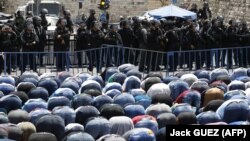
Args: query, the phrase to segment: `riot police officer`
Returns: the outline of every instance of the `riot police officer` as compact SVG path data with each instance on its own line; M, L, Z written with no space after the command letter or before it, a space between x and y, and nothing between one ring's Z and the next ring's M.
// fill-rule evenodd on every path
M30 65L30 70L33 70L35 72L37 71L36 62L36 55L33 53L37 51L37 44L39 43L39 39L34 30L34 26L33 24L29 24L21 34L22 48L23 53L22 56L21 72L23 73L25 71L26 65Z
M90 9L89 14L90 14L86 21L87 29L90 30L91 28L92 23L95 21L97 21L96 16L95 18L95 14L96 14L94 9Z
M211 45L210 49L217 48L221 48L223 45L225 41L226 36L226 32L222 27L221 29L220 22L220 21L216 19L212 21L212 26L209 28L208 33L211 38L211 42L212 41L210 45ZM219 67L220 65L220 63L221 51L219 51L212 53L212 56L215 56L215 59L216 67Z
M147 23L148 25L147 21L142 21L138 23L138 31L136 33L138 44L138 48L141 49L147 49L148 45L148 39L147 34L148 36ZM139 67L139 71L144 71L145 69L145 62L146 64L145 60L147 56L147 52L145 51L140 51L140 56ZM148 69L147 71L149 71Z
M66 10L64 14L64 18L65 18L67 23L66 26L69 30L71 34L72 33L74 32L73 29L73 23L71 18L71 14L70 10Z
M212 18L212 13L209 7L209 5L207 1L204 1L203 6L203 8L198 11L198 18L200 19L204 19L204 20Z
M12 65L14 65L13 61L14 62L15 61L14 56L14 55L9 52L15 51L15 49L17 37L16 33L14 32L10 26L6 24L6 26L5 24L1 30L0 35L0 46L1 44L0 48L1 52L7 52L5 60L6 61L7 73L10 74L11 72ZM1 64L0 69L1 69L0 71L2 71L3 67L2 69L3 64L2 66Z
M17 14L14 20L14 24L16 27L18 32L21 33L24 28L25 22L25 18L22 16L20 11L17 11Z
M193 25L192 23L189 27L189 28L185 35L185 44L184 49L186 50L193 51L191 52L186 54L185 57L187 58L185 58L187 65L188 63L189 70L192 70L193 65L193 61L194 63L195 61L196 69L200 69L201 66L200 61L200 56L199 52L198 52L194 50L199 50L200 48L200 41L201 39L198 31L196 31L194 23Z
M168 52L164 58L168 58L166 59L164 59L165 66L168 67L167 64L169 65L168 71L176 71L178 63L178 55L177 51L181 50L180 49L181 43L180 37L180 33L181 33L185 32L182 30L176 29L175 24L173 21L167 21L164 26L166 31L164 34L165 40L165 51ZM183 58L181 66L183 64L185 60Z
M123 55L123 49L119 47L122 47L117 45L122 45L122 43L123 45L121 36L118 32L117 33L118 29L117 25L111 25L110 27L110 31L106 34L104 40L105 38L105 43L109 44L110 45L114 45L114 48L109 49L108 52L107 59L108 57L106 66L109 67L113 65L112 63L113 63L117 66L118 66L122 63ZM114 58L114 62L112 61Z
M202 51L201 54L201 62L202 66L205 62L206 69L208 69L209 70L211 66L211 53L210 48L211 50L211 45L214 39L208 34L208 31L211 25L212 24L208 21L210 20L205 20L204 22L203 20L201 31L200 29L201 44L206 51Z
M135 36L133 32L133 31L129 25L128 21L126 20L122 22L122 27L118 32L121 36L123 44L123 46L128 48L132 48ZM131 51L130 51L127 49L125 49L124 54L124 60L125 62L123 63L133 63L134 58L135 56L134 57L135 52Z
M46 42L46 32L41 24L42 20L39 16L35 16L33 19L34 29L39 39L39 43L37 45L37 51L40 52L42 52L38 54L39 62L39 66L42 66L43 64L43 55L45 54L43 54Z
M45 31L47 30L47 28L50 24L50 22L49 24L46 18L47 13L48 15L48 10L45 8L41 10L40 15L41 20L41 24Z
M241 62L240 63L240 67L243 66L241 67L246 67L250 61L250 57L247 57L250 52L250 49L246 46L249 46L250 44L249 40L250 38L250 31L247 25L246 21L243 20L241 23L240 27L239 28L238 35L237 35L239 39L239 45L245 48L242 49L240 56L239 54L240 58L242 56L243 61Z
M89 39L89 32L86 28L86 23L83 21L81 21L80 24L80 26L78 30L77 31L77 36L76 47L78 62L78 67L82 67L83 49L84 50L88 49L90 48Z
M150 50L159 51L163 51L163 49L164 49L162 45L163 33L161 29L160 28L160 22L156 20L153 20L149 23L151 23L151 26L148 32L148 47L146 47ZM148 57L147 56L148 62L147 60L148 65L146 65L150 68L148 68L151 72L152 70L154 71L159 70L160 60L162 58L161 54L159 54L155 52L154 52L147 55Z
M66 64L68 69L69 61L69 59L66 52L69 48L70 32L70 30L66 27L67 23L67 20L63 18L60 18L58 22L58 25L55 31L54 38L54 49L56 52L56 67L58 71L62 71L65 70L65 62Z
M226 35L227 39L226 37L227 41L226 40L227 45L228 49L229 47L227 54L227 61L228 65L227 63L228 68L231 68L232 66L233 60L234 58L234 61L237 65L240 60L237 59L241 57L237 56L239 55L237 49L231 49L229 48L233 48L238 46L238 39L237 34L238 30L236 25L235 20L230 20L229 22L229 26L226 31L227 37ZM226 58L224 54L226 53L224 53L222 57L223 57L222 61Z
M91 49L97 48L95 49L97 50L93 51L90 51L86 52L89 57L87 58L91 58L89 60L89 71L93 71L93 66L94 62L96 62L96 66L97 72L100 72L101 70L101 62L102 60L100 56L100 50L98 48L100 48L103 43L104 38L104 34L103 33L100 29L100 26L98 22L96 21L95 21L91 24L91 28L89 36L90 44L89 44Z

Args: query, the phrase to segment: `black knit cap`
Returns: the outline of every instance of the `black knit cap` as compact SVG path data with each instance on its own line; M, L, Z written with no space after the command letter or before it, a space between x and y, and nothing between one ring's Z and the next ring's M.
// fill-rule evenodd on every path
M116 104L107 104L103 105L100 109L100 116L102 116L108 119L112 118L110 117L119 116L124 116L125 114L124 110L123 109L120 105Z

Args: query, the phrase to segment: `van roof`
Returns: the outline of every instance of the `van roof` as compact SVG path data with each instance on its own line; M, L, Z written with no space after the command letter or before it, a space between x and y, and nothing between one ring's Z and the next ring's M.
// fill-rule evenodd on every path
M60 4L60 2L56 0L41 0L41 3L55 3ZM34 3L34 0L31 0L27 2L27 4Z

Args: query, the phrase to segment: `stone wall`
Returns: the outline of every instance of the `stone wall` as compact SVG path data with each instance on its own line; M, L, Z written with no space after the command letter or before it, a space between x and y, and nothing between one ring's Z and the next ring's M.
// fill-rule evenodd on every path
M108 11L111 15L111 19L112 21L116 21L118 20L120 16L133 16L138 15L144 12L145 11L157 8L169 3L168 0L111 0L111 5ZM214 17L218 16L216 15L221 15L225 17L225 19L233 19L231 18L240 19L245 19L250 22L250 9L250 0L208 0ZM65 5L66 8L71 10L73 17L75 17L80 14L83 13L87 14L89 10L93 8L97 10L97 14L102 12L97 8L98 3L99 5L100 0L84 0L82 9L78 9L78 1L80 0L58 0L61 2ZM28 0L7 0L6 11L6 12L10 13L14 13L18 5L22 5L26 3ZM177 0L178 4L183 4L187 7L190 7L192 3L197 3L199 8L202 7L203 0ZM165 1L165 3L161 2Z
M216 17L221 14L225 19L227 23L230 19L246 20L249 24L250 22L250 13L249 15L250 9L250 0L207 0L209 3L209 5L213 14L213 17ZM203 2L203 0L182 0L182 5L183 3L189 7L190 7L192 3L197 3L199 9L200 7L201 9Z
M162 6L162 2L159 0L111 0L110 8L108 10L111 16L111 20L113 21L117 21L118 20L120 16L135 16L142 13L145 11L157 8ZM89 9L95 9L97 14L99 14L102 12L97 8L100 1L101 0L84 0L82 9L78 9L78 4L79 0L57 0L60 1L64 6L65 4L66 9L70 9L71 13L72 13L72 17L76 17L78 15L82 13L88 14ZM10 13L14 13L19 5L21 5L25 4L28 0L8 0L6 7L6 12Z

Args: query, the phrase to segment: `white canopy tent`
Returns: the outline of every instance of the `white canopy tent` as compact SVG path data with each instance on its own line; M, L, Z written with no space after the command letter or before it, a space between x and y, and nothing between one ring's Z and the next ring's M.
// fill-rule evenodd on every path
M167 6L166 6L156 9L144 12L146 13L144 14L147 14L157 19L169 17L177 17L186 19L190 19L194 20L197 19L197 14L193 12L187 10L176 6L172 4L171 4Z

